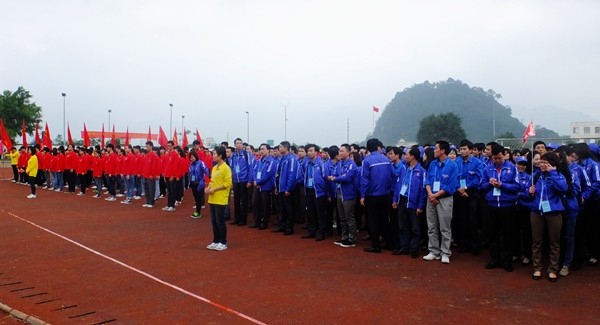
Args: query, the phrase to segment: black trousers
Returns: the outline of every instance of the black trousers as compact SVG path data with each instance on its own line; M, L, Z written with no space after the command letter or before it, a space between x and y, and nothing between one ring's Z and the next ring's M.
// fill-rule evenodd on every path
M477 212L478 208L478 195L477 191L467 191L468 197L463 197L459 194L454 195L454 202L457 213L455 216L457 217L459 232L461 235L461 240L458 244L463 248L469 250L477 250L480 246L479 242L478 227L478 216Z
M248 208L248 193L247 182L239 182L237 183L233 183L234 197L234 219L233 224L238 224L243 225L247 224Z
M75 191L76 183L77 176L76 173L70 170L65 170L65 174L66 180L68 187L68 192L73 192Z
M295 212L295 220L298 224L302 224L305 222L306 210L306 202L305 195L306 197L305 189L303 184L299 184L301 185L297 185L294 197L294 206L296 207Z
M504 265L508 265L512 264L512 258L517 250L515 247L516 227L516 222L517 218L516 213L516 206L506 207L493 207L488 205L488 218L487 222L490 245L491 261L499 262Z
M368 215L368 222L369 234L371 241L371 247L376 248L381 248L380 235L384 235L386 225L389 225L387 202L388 202L388 195L384 195L380 196L373 196L365 198L365 204Z
M268 227L268 222L270 214L272 191L262 191L257 187L255 187L253 195L253 211L255 220L254 221L254 225L264 228Z
M167 191L167 207L175 207L176 195L176 182L175 180L171 181L170 179L165 179L166 183Z
M306 190L306 197L305 195L307 209L308 221L307 225L308 231L308 235L315 236L323 239L327 231L328 221L326 214L327 198L325 197L321 197L317 198L316 195L315 190L310 188Z
M294 191L292 191L289 196L285 196L285 193L279 192L278 198L279 202L280 218L278 226L279 230L285 230L286 232L293 233L295 220L294 219L294 212L293 199Z
M196 207L195 211L200 214L201 213L201 209L204 204L205 200L205 195L204 191L205 187L203 185L199 190L198 187L198 183L196 182L192 182L191 181L190 186L192 190L195 202Z
M89 185L88 183L88 179L87 174L80 174L76 176L78 176L80 184L80 189L81 193L85 194L86 193L86 189Z
M28 182L30 186L31 190L31 194L36 195L36 186L35 181L36 183L36 177L30 176L28 176Z
M18 165L11 165L13 174L13 180L16 182L20 181L19 180L19 172L17 166Z

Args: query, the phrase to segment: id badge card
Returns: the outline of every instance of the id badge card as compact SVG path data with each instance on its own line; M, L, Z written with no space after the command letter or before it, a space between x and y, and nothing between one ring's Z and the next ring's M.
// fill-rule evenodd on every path
M499 188L494 187L493 192L493 196L501 196L501 189Z
M460 179L460 188L462 188L467 189L466 180L464 179Z
M541 202L541 206L542 212L546 213L551 211L550 204L548 200L544 200Z
M313 183L314 185L314 180L313 178L309 178L307 184L308 187L312 187L314 186Z
M239 165L236 165L235 168L236 173L239 173L240 172L240 168Z
M257 172L257 179L260 179L261 177L261 172Z
M403 184L400 191L400 195L402 196L406 196L407 187L408 186L404 184L404 186Z
M440 191L441 184L440 181L434 181L433 188L433 192L437 192Z
M197 181L196 180L196 176L194 175L192 175L191 180L193 182Z

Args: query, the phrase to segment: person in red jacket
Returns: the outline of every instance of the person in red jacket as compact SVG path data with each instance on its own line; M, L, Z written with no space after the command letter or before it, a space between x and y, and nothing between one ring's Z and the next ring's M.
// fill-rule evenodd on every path
M140 146L133 146L133 153L135 157L134 166L132 170L135 176L135 187L134 200L140 200L144 193L143 188L143 168L144 156L142 152Z
M27 150L24 146L23 146L19 149L20 153L18 160L17 166L19 173L19 183L23 185L28 185L28 178L25 172L30 155Z
M45 180L45 184L43 188L45 189L52 190L53 179L53 175L52 170L54 157L51 152L50 148L47 147L42 150L43 154L43 163L44 169L43 169Z
M163 211L167 211L170 212L175 211L176 193L177 185L176 178L176 174L178 163L179 155L177 151L173 147L174 144L173 141L169 141L167 146L167 150L163 158L163 176L166 182L167 188L167 206L163 208Z
M74 151L73 145L68 145L66 154L65 155L65 172L64 170L65 179L68 185L68 193L74 193L75 191L77 174L76 173L77 165L79 161L78 155Z
M53 159L54 171L55 174L54 177L56 181L54 183L54 190L57 192L63 191L64 183L65 156L64 155L65 150L63 146L60 146L57 150L56 154Z
M87 181L87 169L86 160L85 155L86 157L86 152L84 148L79 148L78 151L77 162L75 170L77 176L79 180L80 186L80 192L76 195L80 196L84 196L88 186Z
M124 148L125 154L122 159L121 170L122 177L125 184L126 192L126 196L125 200L121 201L122 204L132 204L133 200L135 185L135 176L134 171L136 160L137 159L133 153L133 149L131 145L126 145Z
M161 161L154 149L153 141L147 141L146 144L146 154L143 160L143 164L144 190L146 199L146 203L142 206L145 207L150 208L154 207L156 199L156 190L157 184L161 174L160 169Z
M102 191L102 182L104 170L104 162L106 155L106 149L101 151L96 151L93 157L92 164L92 175L96 188L96 195L94 195L94 198L100 198Z
M111 201L116 201L116 170L117 156L114 150L114 145L109 143L106 147L105 166L104 168L109 195L110 196L104 200Z
M39 144L35 144L36 152L36 156L38 160L38 171L36 177L36 184L39 188L43 186L45 182L44 169L45 168L44 161L44 155Z

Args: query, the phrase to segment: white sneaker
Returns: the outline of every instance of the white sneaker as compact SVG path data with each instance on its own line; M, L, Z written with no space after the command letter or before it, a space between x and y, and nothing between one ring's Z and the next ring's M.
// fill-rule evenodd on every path
M80 196L84 196L85 194L81 192L80 192L76 195Z
M430 252L430 253L424 256L423 257L424 260L429 261L437 260L441 259L441 257Z
M176 210L174 207L171 207L167 208L168 209L164 211L168 212L172 212Z
M45 189L49 188L46 186L41 187L44 189Z
M220 243L213 243L209 244L206 248L210 250L214 250Z
M214 250L218 251L222 251L227 249L228 248L226 244L218 243L214 249Z
M117 200L116 197L112 196L110 197L105 200L109 201L113 202L111 201L116 201Z
M177 206L178 206L182 203L180 201L176 201L174 205Z
M170 207L166 206L161 209L164 211L165 211Z
M60 192L61 190L58 188L53 191L57 192Z
M97 185L96 187L95 185L90 188L92 189L97 189Z
M449 264L450 262L450 261L449 257L444 255L444 256L441 257L441 263L445 264Z
M569 267L565 265L564 265L560 271L559 270L559 275L565 277L569 275L570 273Z
M144 204L141 206L147 208L148 206L148 204Z
M119 193L120 194L116 194L116 197L124 197L124 195Z
M142 198L139 196L134 196L133 199L135 200L139 200Z
M121 201L121 204L126 204L128 205L133 203L128 199Z
M97 194L98 195L94 195L93 198L100 198L101 196Z
M35 199L36 197L36 195L32 194L30 194L26 197L29 199Z

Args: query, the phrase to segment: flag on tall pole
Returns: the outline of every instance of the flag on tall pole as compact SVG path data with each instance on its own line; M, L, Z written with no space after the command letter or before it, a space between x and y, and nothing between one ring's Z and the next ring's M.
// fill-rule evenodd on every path
M44 147L51 149L52 149L52 142L50 133L48 125L48 124L46 121L43 137L43 141Z
M535 128L533 123L534 122L530 121L523 135L523 141L524 145L526 143L528 138L531 137L536 136Z
M102 123L101 140L101 149L104 149L105 145L105 133L104 124Z
M68 142L69 145L73 145L73 141L70 129L70 126L71 125L67 124L67 128Z
M375 113L379 113L379 108L375 106L372 107L373 115L373 131L375 128Z
M153 141L152 140L151 128L149 125L148 133L146 141L147 139L147 142Z
M91 142L88 131L87 130L85 122L84 124L83 135L84 145L86 148L90 147L91 143Z
M167 137L164 131L160 125L159 127L159 131L158 144L161 146L166 148L168 142Z
M187 135L184 127L183 131L182 140L182 147L184 148L188 146L188 140Z
M200 144L201 147L205 147L204 146L202 139L198 130L197 128L196 130L196 140L198 140Z
M172 140L174 144L174 146L178 146L179 145L178 143L177 132L175 127Z
M129 144L130 138L129 140L129 136L128 125L127 127L125 139L125 146L128 146Z
M111 142L116 148L116 137L115 126L113 123L113 126L111 136Z
M22 125L22 136L23 146L26 148L28 148L28 146L26 134L27 133L26 130L25 120L23 118Z
M40 137L38 129L39 127L39 122L36 121L35 139L36 144L39 145L40 148L43 148L43 143L41 138Z
M13 147L11 138L9 136L2 119L0 119L0 138L3 144L9 152L12 148Z

